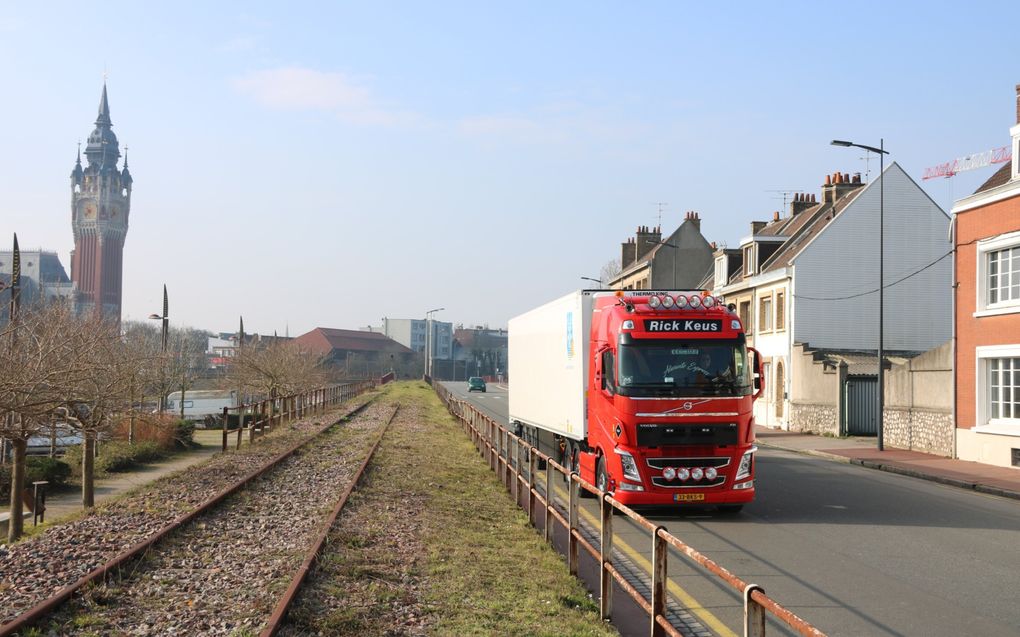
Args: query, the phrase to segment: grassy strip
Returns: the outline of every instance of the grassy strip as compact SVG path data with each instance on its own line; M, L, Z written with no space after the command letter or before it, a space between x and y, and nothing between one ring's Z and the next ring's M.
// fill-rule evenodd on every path
M339 634L382 635L401 634L478 635L616 635L614 628L599 621L596 605L580 583L569 576L563 560L529 524L527 517L514 503L433 391L421 382L403 382L389 387L384 401L401 403L402 409L374 459L372 469L332 532L331 541L299 603L289 616L294 623L284 634Z

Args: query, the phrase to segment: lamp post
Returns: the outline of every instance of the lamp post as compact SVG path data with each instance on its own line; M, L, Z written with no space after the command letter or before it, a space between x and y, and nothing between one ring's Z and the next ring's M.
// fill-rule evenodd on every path
M162 321L161 332L161 352L163 356L160 363L161 379L159 402L158 406L159 414L162 415L166 407L165 374L165 355L167 350L168 336L168 299L166 286L164 283L163 290L163 310L161 315L153 313L149 315L149 319Z
M446 309L441 307L426 311L426 374L431 380L432 370L432 349L433 345L432 328L432 315L439 311Z
M676 263L678 246L668 242L647 239L644 241L648 244L666 246L674 249L672 262L671 265L671 289L676 289Z
M601 279L597 279L595 278L582 276L580 279L595 282L599 284L600 289L604 287L603 281Z
M883 363L884 355L883 349L884 345L884 250L884 155L889 153L884 148L884 138L880 138L880 144L878 148L843 140L832 140L831 145L846 147L856 147L879 155L880 163L880 179L879 240L879 266L878 337L877 360L878 358L877 389L877 450L884 451L883 432L884 398L884 367Z

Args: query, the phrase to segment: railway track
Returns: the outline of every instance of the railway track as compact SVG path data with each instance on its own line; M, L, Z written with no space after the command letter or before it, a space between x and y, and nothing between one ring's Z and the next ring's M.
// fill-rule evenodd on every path
M142 494L139 502L128 501L117 514L93 516L103 523L65 532L72 535L47 543L50 569L43 565L47 551L31 551L32 541L12 547L8 555L0 555L5 571L0 584L0 637L34 626L52 634L171 634L274 634L323 543L325 535L364 471L397 409L386 417L384 406L368 401L345 415L346 426L323 425L305 424L305 434L267 461L246 458L246 470L234 471L227 485L196 506L194 492L175 494L162 484L162 492ZM78 555L76 547L95 543L118 551L97 566L94 549ZM90 537L82 532L116 529L117 525L135 522L131 533L110 533L116 537ZM152 498L161 496L167 507L157 515L138 510L140 506L153 506ZM190 479L219 484L218 476L191 475Z

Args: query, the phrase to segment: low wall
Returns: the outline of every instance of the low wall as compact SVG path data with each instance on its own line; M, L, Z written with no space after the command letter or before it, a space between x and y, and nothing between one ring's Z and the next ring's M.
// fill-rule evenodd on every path
M837 405L829 404L817 404L798 402L791 402L790 409L789 427L791 431L819 434L829 434L839 436L839 411Z
M915 409L888 408L884 409L883 427L883 436L885 444L892 447L927 453L947 457L953 457L954 433L952 415L951 411Z

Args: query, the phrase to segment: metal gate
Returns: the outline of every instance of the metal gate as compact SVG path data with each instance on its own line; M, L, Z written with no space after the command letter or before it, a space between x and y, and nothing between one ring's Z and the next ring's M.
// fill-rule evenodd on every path
M843 430L846 435L877 435L877 376L854 376L847 378L844 389L845 419Z

